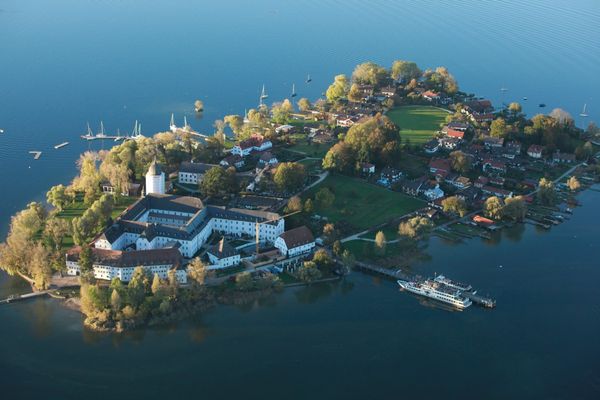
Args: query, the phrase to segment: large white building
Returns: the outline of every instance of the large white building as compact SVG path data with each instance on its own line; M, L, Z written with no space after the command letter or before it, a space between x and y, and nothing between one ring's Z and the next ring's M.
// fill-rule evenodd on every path
M128 208L114 223L93 241L94 273L99 279L110 279L118 277L125 281L130 280L130 274L121 270L122 266L130 264L120 259L128 257L132 254L145 260L145 264L138 264L151 271L168 264L173 268L178 265L171 259L171 263L164 263L162 259L166 249L172 256L174 248L183 257L192 258L202 247L213 232L221 234L241 237L256 238L257 230L260 243L273 243L284 231L284 219L277 214L268 212L212 206L205 206L200 199L192 197L157 194L149 194ZM67 265L68 273L75 276L79 273L76 254L72 256ZM107 253L112 257L106 258ZM98 250L110 252L105 253Z
M158 164L155 159L150 166L147 172L145 177L146 185L146 194L165 194L165 175Z

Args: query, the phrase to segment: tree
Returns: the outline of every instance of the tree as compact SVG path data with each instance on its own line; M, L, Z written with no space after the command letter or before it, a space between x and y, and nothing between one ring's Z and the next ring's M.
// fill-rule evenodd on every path
M349 87L348 81L346 75L341 74L336 76L333 83L327 88L326 95L327 99L331 102L335 102L342 98L346 96Z
M176 294L179 284L177 277L176 269L172 267L167 273L168 286L172 295Z
M538 188L537 199L542 205L546 205L551 206L555 204L557 198L555 188L553 182L545 178L541 178L539 182Z
M292 162L284 162L279 164L274 174L273 179L279 190L286 192L293 192L300 189L304 184L306 177L306 172L303 164Z
M467 173L470 169L471 165L469 158L461 151L454 151L450 153L450 161L453 169L458 172L463 174Z
M580 190L581 186L581 185L577 177L573 176L567 180L567 185L571 191L576 191Z
M195 257L189 264L187 269L188 277L192 282L193 284L198 285L204 285L209 272L205 265L199 257Z
M523 197L521 196L517 196L513 197L510 197L505 200L504 206L502 210L502 217L511 219L519 222L523 221L526 216L527 212L527 206Z
M52 272L48 261L49 257L48 251L42 244L38 242L31 247L28 251L30 251L30 261L27 269L30 275L34 280L34 284L37 289L42 290L47 289L50 284Z
M422 235L430 231L433 226L432 222L428 218L416 216L404 222L400 223L398 231L399 235L408 238L413 239Z
M59 184L61 185L54 186L47 192L46 197L48 203L54 206L60 211L62 211L63 207L68 203L68 198L65 193L66 189L65 185Z
M150 285L148 277L144 270L142 266L137 266L134 270L130 281L127 286L128 299L134 309L138 308L142 304L149 289Z
M332 243L337 240L338 232L333 223L328 223L324 225L323 230L323 234L327 243Z
M396 80L405 81L410 81L413 79L417 79L421 76L422 72L418 67L416 63L409 61L397 60L393 62L391 73L391 77Z
M517 102L511 102L508 107L508 110L515 116L522 112L522 106Z
M305 213L310 214L314 211L314 207L312 199L311 200L310 198L306 200L304 204L304 211Z
M121 309L122 303L121 297L117 289L113 289L111 295L110 302L112 310L116 313L117 312Z
M356 66L354 71L352 75L352 80L357 83L362 84L367 84L372 85L376 87L382 85L389 77L389 72L384 68L372 62L366 62Z
M503 207L503 203L501 199L495 196L487 198L484 204L484 214L488 217L492 219L498 220L502 218Z
M305 112L309 111L312 107L312 105L308 98L301 98L297 103L298 109L303 112Z
M232 173L219 166L215 166L208 170L205 174L199 185L200 189L205 196L214 196L227 194L233 192L235 181L235 173Z
M240 273L236 275L235 282L237 289L243 291L247 291L251 290L254 286L252 275L251 276L250 272L245 271Z
M333 254L339 257L340 256L343 254L342 244L341 244L340 240L337 240L333 243L332 248Z
M338 142L328 150L322 162L322 167L327 170L332 170L340 172L349 172L353 168L355 161L354 155L351 147L344 142Z
M493 137L501 138L505 137L508 132L508 129L505 120L502 118L497 118L491 123L490 134Z
M335 199L335 195L329 188L325 187L319 190L315 195L315 200L317 204L320 209L325 209L329 208L334 205Z
M287 214L288 213L292 213L302 211L303 207L301 198L298 196L292 196L288 201L286 209Z
M465 201L463 198L456 196L446 197L442 202L443 211L447 213L451 213L459 215L462 219L466 214L468 209Z
M575 150L575 155L577 159L582 160L587 160L593 153L593 147L592 142L588 141L582 145L578 146Z
M320 270L317 267L316 263L312 261L306 261L296 272L297 277L302 281L308 283L312 282L321 278L322 274Z
M380 256L384 256L387 244L386 237L383 231L378 231L375 237L375 243L374 247L375 249L375 253Z
M162 283L160 278L158 274L156 273L155 273L152 281L151 288L152 294L157 295L161 291L162 287Z
M342 258L342 262L346 268L347 267L349 269L353 268L356 262L354 255L347 249L343 251L341 258Z
M271 110L272 118L274 122L281 124L287 123L290 117L294 110L292 103L286 98L283 102L279 103L273 103Z
M423 77L427 86L433 89L451 94L457 93L458 89L458 85L455 79L449 72L446 67L439 67L434 71L428 70L423 73Z
M63 239L70 231L71 226L65 219L59 218L51 218L47 220L44 230L44 235L47 239L52 249L57 251L61 248Z
M558 121L560 124L565 125L574 125L574 121L570 113L560 108L556 108L552 110L552 112L548 115Z
M332 267L334 263L332 259L329 255L325 249L319 249L314 253L312 261L315 263L320 270L330 270Z
M236 137L242 132L242 129L244 125L244 118L239 115L228 115L224 117L224 122L229 125L229 126L233 132Z
M199 100L196 100L194 103L194 108L196 112L202 112L204 109L204 105L203 101Z
M353 84L352 84L348 93L348 100L352 101L353 102L361 102L364 96L358 85L355 83Z

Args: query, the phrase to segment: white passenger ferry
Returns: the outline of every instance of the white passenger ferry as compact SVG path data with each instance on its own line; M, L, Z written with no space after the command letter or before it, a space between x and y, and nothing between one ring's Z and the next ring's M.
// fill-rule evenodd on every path
M452 305L460 309L464 309L468 307L472 304L471 300L466 298L461 295L461 291L431 279L426 279L428 280L414 282L402 280L397 281L400 287L410 292L442 302Z

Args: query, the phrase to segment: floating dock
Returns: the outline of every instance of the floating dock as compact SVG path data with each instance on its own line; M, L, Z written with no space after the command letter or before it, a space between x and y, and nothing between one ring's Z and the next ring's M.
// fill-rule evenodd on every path
M8 304L15 301L24 300L41 296L43 296L50 293L52 291L50 290L46 290L44 291L35 292L19 295L12 295L4 299L0 299L0 304Z
M69 145L69 144L68 140L67 142L64 142L60 144L54 146L55 149L59 149L68 145Z
M480 296L476 294L473 292L462 292L462 295L470 300L474 303L487 308L493 308L496 306L496 302L494 299L487 297Z
M29 154L32 154L34 156L34 160L38 160L41 157L42 153L41 151L29 151Z

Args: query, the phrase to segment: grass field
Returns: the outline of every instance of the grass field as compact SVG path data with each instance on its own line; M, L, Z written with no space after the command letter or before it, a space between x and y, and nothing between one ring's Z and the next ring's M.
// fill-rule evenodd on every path
M61 212L57 214L57 218L62 218L70 221L75 218L81 216L89 207L83 203L83 194L78 194L76 200L73 204L66 206ZM135 197L130 197L116 196L117 201L111 215L113 219L114 219L131 204L132 204L139 199ZM73 246L73 238L68 234L64 239L62 245L63 248L69 248Z
M332 207L323 210L315 203L316 213L327 217L331 222L345 221L360 229L365 229L382 223L392 218L417 210L425 205L423 201L367 183L361 180L340 175L331 175L309 192L311 196L324 187L328 187L335 195L335 201Z
M305 140L299 140L293 145L287 149L292 151L304 153L309 157L314 157L323 158L329 149L335 143L318 143L310 144Z
M448 113L441 109L429 106L403 106L391 110L386 114L400 129L400 135L403 141L409 139L412 144L426 143L440 128L440 125L444 122Z

